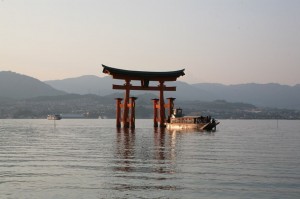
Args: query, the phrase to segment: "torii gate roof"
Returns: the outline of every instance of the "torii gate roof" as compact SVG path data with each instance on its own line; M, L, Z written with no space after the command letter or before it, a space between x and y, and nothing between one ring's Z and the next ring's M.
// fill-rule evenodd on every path
M103 73L110 75L115 79L121 79L138 80L157 81L176 81L178 77L183 76L185 75L184 71L185 69L174 71L161 72L139 71L127 70L115 68L104 65L102 65L103 67Z

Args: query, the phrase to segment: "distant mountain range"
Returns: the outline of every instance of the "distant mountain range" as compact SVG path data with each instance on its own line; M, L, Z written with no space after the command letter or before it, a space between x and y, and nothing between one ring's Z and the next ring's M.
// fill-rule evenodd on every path
M166 82L166 85L171 86L176 86L177 88L176 92L165 92L165 97L174 97L178 99L175 101L204 101L225 100L229 102L238 102L249 103L261 107L296 109L300 110L300 85L290 86L271 83L269 84L253 84L255 83L245 84L229 85L205 83L191 84L179 81L175 82ZM112 95L117 92L121 93L123 91L112 90L112 84L123 84L124 82L119 80L115 80L110 77L99 77L91 75L74 78L70 78L62 80L54 80L42 82L34 78L12 72L0 72L0 101L12 99L23 99L41 96L52 96L63 95L67 93L82 94L95 94L101 96ZM134 95L139 95L145 92L141 91L136 91L131 93ZM132 84L137 86L140 82L133 81ZM150 92L150 94L158 95L158 92ZM120 96L124 96L121 94L116 94ZM142 99L138 100L142 103Z
M45 81L45 83L51 86L56 89L64 91L69 93L80 94L94 94L98 95L103 96L111 94L115 92L117 92L112 89L112 79L109 77L103 77L103 78L91 75L85 75L87 76L83 76L74 78L69 78L61 80L55 80Z
M258 84L252 83L246 84L228 85L208 83L189 84L181 81L175 82L166 82L166 85L175 86L177 87L176 92L165 92L165 97L174 97L180 100L195 100L204 101L225 100L229 102L240 102L249 103L261 107L283 108L292 109L300 109L300 83L294 86L282 85L273 83L265 84ZM110 77L82 76L81 77L58 80L47 81L45 82L54 88L70 93L85 94L95 94L103 96L117 92L121 92L112 89L112 84L123 84L124 82L119 80L115 80ZM131 84L136 85L141 83L134 81ZM143 91L133 92L131 93L135 94ZM157 91L152 93L158 95Z
M20 99L31 98L41 96L53 96L62 95L66 94L66 92L55 89L47 84L36 79L31 77L8 71L3 71L1 72L0 73L0 98L3 99L10 99L8 98L15 99Z
M228 86L220 84L210 84L200 83L198 84L194 84L193 86L205 91L209 92L217 99L223 99L229 102L239 102L250 103L260 107L286 108L289 109L300 109L300 85L298 84L294 86L282 85L273 83L265 84L259 84L251 83L247 84L229 85Z

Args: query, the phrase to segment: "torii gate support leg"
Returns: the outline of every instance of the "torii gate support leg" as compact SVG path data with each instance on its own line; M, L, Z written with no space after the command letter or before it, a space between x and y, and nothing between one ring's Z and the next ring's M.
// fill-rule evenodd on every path
M135 99L136 101L137 97L130 97L130 103L131 101L130 106L131 113L130 116L130 125L133 130L135 127Z
M128 117L129 109L128 105L129 101L130 89L130 80L126 79L126 83L125 84L126 88L125 95L124 105L123 120L123 127L125 128L129 128L129 121Z
M171 98L166 98L168 99L168 103L166 107L168 108L168 122L170 122L170 118L173 112L174 106L174 100L177 98L173 98L169 97Z
M163 128L165 127L165 115L164 100L164 81L159 81L160 83L159 87L160 89L160 100L159 98L160 104L160 127Z
M119 128L121 127L121 101L124 99L120 98L116 98L116 127Z
M157 110L159 106L158 103L159 99L155 99L157 98L151 100L153 100L153 109L154 117L153 120L155 129L157 126L158 128L158 120L157 115L158 111Z

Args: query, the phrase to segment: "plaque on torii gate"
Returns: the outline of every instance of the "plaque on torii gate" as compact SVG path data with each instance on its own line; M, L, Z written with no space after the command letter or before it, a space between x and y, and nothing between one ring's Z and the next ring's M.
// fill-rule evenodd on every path
M121 79L126 82L122 85L112 85L113 89L125 90L125 96L123 105L121 102L124 99L120 98L116 98L117 102L116 104L117 108L116 119L116 126L120 129L122 120L124 128L135 127L134 116L135 118L135 102L136 98L130 97L130 90L138 90L159 91L159 99L154 99L154 126L157 127L158 126L157 121L160 123L160 127L165 127L165 109L166 105L169 109L173 108L173 100L176 98L169 98L169 103L167 104L164 103L164 91L176 91L176 86L165 86L165 81L176 81L180 76L184 76L184 69L175 71L161 72L140 71L126 70L110 67L102 64L103 68L103 73L111 75L113 79ZM132 81L140 81L140 86L132 85L129 83ZM157 86L151 86L148 84L152 81L156 81L160 84ZM159 109L159 119L156 115L157 109ZM121 108L123 108L123 116L121 120ZM129 108L131 111L131 118L128 118L129 112Z

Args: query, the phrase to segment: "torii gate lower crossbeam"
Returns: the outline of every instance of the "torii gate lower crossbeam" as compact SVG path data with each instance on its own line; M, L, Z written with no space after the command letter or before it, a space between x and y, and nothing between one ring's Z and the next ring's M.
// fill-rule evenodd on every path
M176 91L176 87L168 87L163 84L167 81L176 81L178 77L183 76L184 74L184 69L176 71L162 72L133 71L114 68L103 65L103 73L111 75L115 79L121 79L125 80L125 85L113 85L113 89L125 90L124 104L121 103L122 99L117 97L117 112L116 116L117 122L116 126L119 128L121 127L120 120L121 122L121 108L123 108L123 116L122 120L124 128L135 127L135 110L134 112L135 102L136 98L130 98L130 90L138 90L159 91L159 105L157 99L155 107L160 109L159 113L159 117L160 127L165 127L165 108L166 104L164 102L164 91ZM156 81L160 83L157 87L153 86L149 86L149 81ZM142 82L140 86L131 85L132 80L138 81ZM157 122L156 113L155 114L154 126L157 126ZM129 120L129 108L131 111L131 117ZM131 103L129 103L129 99L131 99Z

